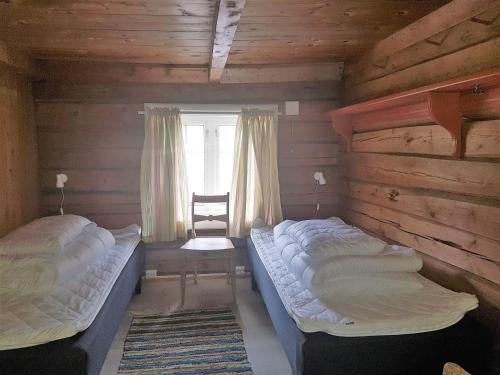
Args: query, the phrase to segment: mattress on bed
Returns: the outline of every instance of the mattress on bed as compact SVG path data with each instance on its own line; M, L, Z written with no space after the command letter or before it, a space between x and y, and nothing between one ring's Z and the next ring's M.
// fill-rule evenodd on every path
M140 228L132 226L114 234L116 241L115 246L106 250L104 254L88 264L69 281L63 285L56 286L52 292L47 296L25 300L21 302L0 306L0 350L20 348L37 345L72 336L84 330L90 326L99 312L115 282L140 240Z
M408 334L438 330L452 325L460 320L466 312L477 307L477 300L474 296L464 293L456 293L446 289L418 274L423 287L409 293L402 290L394 290L374 293L372 288L369 293L342 293L338 291L320 299L309 290L291 273L281 257L280 252L274 245L272 227L252 228L251 238L260 257L288 313L295 321L300 329L305 332L323 332L339 336L368 336Z

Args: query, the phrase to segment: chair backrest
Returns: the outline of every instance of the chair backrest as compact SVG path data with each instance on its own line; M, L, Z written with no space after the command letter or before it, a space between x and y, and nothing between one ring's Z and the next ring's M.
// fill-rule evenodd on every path
M196 195L194 192L192 195L192 208L191 212L192 216L192 238L196 237L195 223L203 221L218 221L226 223L226 232L225 236L229 238L229 192L224 195ZM201 215L195 214L195 203L225 203L226 207L226 213L218 215Z
M443 375L471 375L471 374L458 365L454 363L449 362L444 365L443 371Z

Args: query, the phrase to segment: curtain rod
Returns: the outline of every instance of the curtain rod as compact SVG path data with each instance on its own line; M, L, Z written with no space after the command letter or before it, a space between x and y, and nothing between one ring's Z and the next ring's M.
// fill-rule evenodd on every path
M238 114L242 112L240 111L205 111L207 110L199 111L193 111L181 110L180 113L183 114ZM145 113L145 111L137 111L138 115L144 115Z
M183 114L239 114L242 112L240 111L209 111L205 110L199 111L190 111L184 110L186 111L181 110L180 113ZM137 114L140 115L144 115L145 113L145 111L138 111ZM281 115L282 115L281 111L276 114Z
M240 114L243 108L247 108L274 109L278 110L278 103L255 103L233 104L205 104L199 103L195 104L179 103L144 103L144 110L138 111L138 115L144 115L147 108L166 108L171 107L178 108L181 114L203 114L236 115Z

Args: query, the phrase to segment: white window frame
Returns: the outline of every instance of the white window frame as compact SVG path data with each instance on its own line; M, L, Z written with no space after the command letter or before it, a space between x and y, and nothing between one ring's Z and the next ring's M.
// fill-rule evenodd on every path
M203 194L208 195L221 195L227 193L226 191L217 191L217 181L219 174L219 155L220 149L218 140L219 138L220 127L225 126L236 126L237 115L233 114L219 114L202 113L198 114L181 114L182 123L184 127L189 126L203 126L204 136L204 190ZM195 192L200 195L203 192Z

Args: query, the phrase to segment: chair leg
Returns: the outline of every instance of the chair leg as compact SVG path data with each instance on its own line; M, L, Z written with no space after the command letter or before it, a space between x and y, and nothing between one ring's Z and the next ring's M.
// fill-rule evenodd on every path
M194 262L194 284L197 284L198 274L198 259L195 259Z
M185 254L182 261L181 270L181 306L184 306L185 300L186 279L187 265L187 257Z
M234 260L234 251L231 251L230 260L230 268L231 284L232 292L233 302L236 302L236 276Z

